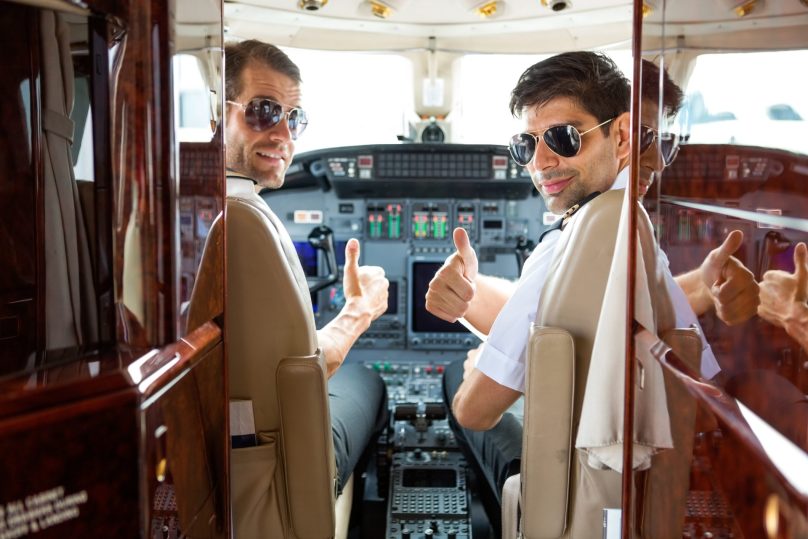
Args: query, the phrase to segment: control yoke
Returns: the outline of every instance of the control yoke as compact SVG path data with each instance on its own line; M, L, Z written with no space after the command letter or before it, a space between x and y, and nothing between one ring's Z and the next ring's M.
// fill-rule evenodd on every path
M339 274L336 259L336 250L333 236L333 232L328 226L320 225L312 230L308 237L309 244L313 247L324 252L328 274L324 276L307 277L307 282L310 293L315 293L335 283L339 280Z

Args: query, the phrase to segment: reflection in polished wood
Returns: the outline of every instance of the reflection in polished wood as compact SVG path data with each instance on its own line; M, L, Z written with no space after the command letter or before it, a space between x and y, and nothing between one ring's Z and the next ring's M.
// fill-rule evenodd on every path
M37 272L41 267L39 256L43 244L42 231L41 166L39 151L39 85L38 22L33 9L15 4L3 3L0 7L0 49L20 51L16 54L6 55L0 87L0 118L4 127L0 135L0 376L21 370L43 337L41 317L44 311L43 287L38 285Z

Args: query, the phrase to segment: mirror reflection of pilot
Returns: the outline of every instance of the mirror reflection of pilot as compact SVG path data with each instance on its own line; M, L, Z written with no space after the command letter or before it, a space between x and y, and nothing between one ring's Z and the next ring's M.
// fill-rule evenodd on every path
M284 52L272 45L253 40L225 45L227 117L225 136L228 174L234 173L253 181L256 193L265 188L276 189L281 187L294 153L295 141L309 123L301 104L301 76L298 68ZM387 309L389 283L381 267L358 266L360 251L358 240L352 238L346 245L343 287L346 303L337 316L318 332L318 343L324 353L328 374L329 405L338 475L338 495L342 490L371 437L384 425L386 414L384 383L378 374L359 364L342 365L354 341Z

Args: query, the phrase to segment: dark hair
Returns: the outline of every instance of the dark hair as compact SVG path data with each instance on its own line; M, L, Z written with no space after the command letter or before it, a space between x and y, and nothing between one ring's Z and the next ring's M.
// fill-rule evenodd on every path
M225 95L227 100L235 101L242 91L242 74L247 65L253 62L258 62L290 78L297 84L302 83L299 69L286 54L277 47L257 40L245 40L247 41L229 43L225 44Z
M651 100L656 103L659 103L660 95L660 70L662 74L662 114L667 117L674 117L683 105L684 95L680 87L671 79L666 70L661 70L656 64L643 58L641 72L641 99L646 100Z
M630 110L630 98L631 94L629 82L613 61L604 54L586 51L563 53L541 61L528 68L520 77L518 83L511 93L510 110L515 117L519 117L525 108L541 106L558 97L572 98L579 106L602 122L619 115ZM610 129L608 125L601 128L606 132Z

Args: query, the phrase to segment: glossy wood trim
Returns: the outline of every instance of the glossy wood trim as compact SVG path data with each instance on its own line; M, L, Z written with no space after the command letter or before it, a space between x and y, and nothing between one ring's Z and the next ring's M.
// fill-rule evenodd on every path
M44 157L42 140L43 136L41 116L41 91L40 60L41 56L39 36L40 30L38 15L38 10L32 9L28 11L28 16L31 83L31 144L35 183L35 212L36 291L36 335L35 340L36 350L44 350L46 345L46 289L45 258L44 175Z
M112 186L110 165L112 157L110 145L111 133L110 98L109 45L107 40L108 30L108 23L100 17L91 17L88 25L92 71L91 82L91 104L93 117L92 134L93 139L95 207L96 253L96 291L98 298L98 311L99 342L104 343L112 343L115 338L114 285L112 272L113 262L112 229Z
M177 271L178 247L175 218L176 188L173 129L173 98L171 80L171 59L173 43L173 2L149 1L128 4L125 33L119 45L121 54L116 60L112 101L113 129L112 146L115 256L114 267L117 341L139 347L158 347L177 338L178 276ZM127 294L133 303L127 305Z
M621 513L621 538L631 539L633 535L633 516L634 506L632 494L634 481L633 460L634 420L635 392L635 343L634 339L635 327L635 300L637 233L637 217L639 194L639 147L633 143L630 164L630 177L628 185L628 199L631 203L628 212L628 242L626 316L625 321L624 396L623 424L623 461ZM634 58L633 73L633 80L639 81L641 77L643 0L634 0L633 9L632 53ZM631 100L631 133L638 133L640 121L640 95L641 85L635 83L632 87Z
M692 369L671 350L663 357L657 357L663 367L667 370L710 412L714 415L735 440L741 443L745 451L751 454L770 474L776 478L793 502L808 510L808 497L795 489L787 478L774 466L744 418L736 401L723 389L703 380L696 371Z

